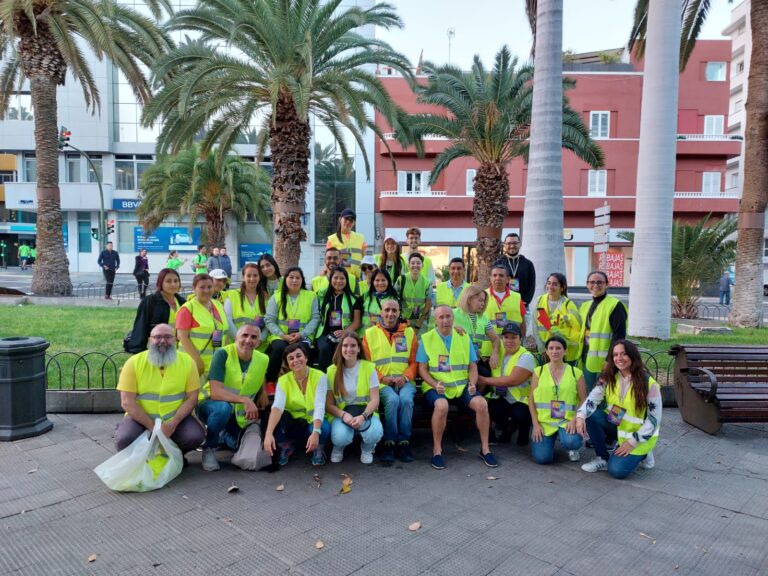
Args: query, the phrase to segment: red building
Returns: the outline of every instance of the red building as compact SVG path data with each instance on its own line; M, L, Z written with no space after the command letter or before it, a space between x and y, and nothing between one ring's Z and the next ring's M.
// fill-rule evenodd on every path
M611 209L611 249L615 283L628 285L632 248L617 236L618 232L634 230L634 219L643 73L642 61L608 64L580 55L576 63L564 64L564 74L576 80L576 87L567 93L572 108L582 112L584 120L604 151L606 165L600 170L594 170L567 151L563 151L563 181L567 274L570 283L584 285L588 271L596 266L597 260L592 250L594 235L594 209L608 203ZM738 191L724 187L726 160L740 155L741 141L725 134L729 104L729 68L731 57L730 40L698 41L685 71L681 74L679 91L677 165L674 208L676 219L695 220L711 212L717 217L738 211ZM404 150L395 141L389 141L398 166L395 172L384 143L377 143L375 166L376 213L380 215L379 232L404 240L407 227L416 226L422 228L422 240L438 266L447 264L449 257L465 254L477 236L472 221L472 182L477 164L473 159L456 160L443 172L433 186L428 185L429 173L436 157L448 144L447 140L435 138L425 142L426 157L420 159L412 148ZM519 231L522 223L528 168L520 158L509 164L510 196L505 232ZM410 112L424 112L430 108L416 103L416 98L402 78L383 74L380 78L396 101ZM376 117L385 132L389 129L381 117Z

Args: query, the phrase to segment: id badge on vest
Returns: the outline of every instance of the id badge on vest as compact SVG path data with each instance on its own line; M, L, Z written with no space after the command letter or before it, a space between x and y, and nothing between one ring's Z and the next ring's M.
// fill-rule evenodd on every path
M405 335L397 335L394 337L395 347L395 351L398 353L407 352L407 341Z
M550 403L550 416L554 419L565 419L565 402L558 400L552 400Z
M495 318L496 326L500 328L501 328L506 324L507 318L506 312L501 311L495 313Z
M330 327L341 327L342 323L342 311L332 310L330 317Z
M211 339L211 344L212 348L220 348L222 345L222 330L217 329L212 332Z
M511 278L509 284L509 288L514 291L516 292L520 292L520 282L518 278Z
M437 372L450 372L450 368L449 355L438 355L438 363Z
M255 316L250 322L251 325L259 328L263 330L265 327L265 323L263 318L258 316Z
M369 319L371 326L377 326L377 325L381 324L381 315L379 314L369 314Z
M340 263L342 267L348 267L351 262L351 251L345 248L340 250Z
M287 319L288 334L299 332L300 328L300 320L298 319Z
M626 409L618 405L613 404L607 414L607 420L612 424L619 426L621 423L626 412Z

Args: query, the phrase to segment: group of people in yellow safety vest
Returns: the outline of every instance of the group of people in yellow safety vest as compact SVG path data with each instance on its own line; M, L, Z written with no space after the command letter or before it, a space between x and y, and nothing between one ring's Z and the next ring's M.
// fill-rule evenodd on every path
M578 461L587 437L596 457L581 467L588 472L606 471L622 479L639 467L651 468L661 419L661 390L642 363L638 347L626 338L627 312L625 304L608 293L608 277L601 271L590 272L586 282L591 298L578 306L569 299L566 277L557 271L546 278L546 292L531 306L535 269L521 254L518 234L506 237L503 257L493 265L487 290L467 282L465 261L455 257L448 265L449 279L436 284L432 261L419 251L420 231L415 227L407 231L407 255L394 237L385 238L382 253L371 259L363 236L354 231L355 212L342 211L337 232L328 237L323 270L308 283L299 266L281 272L271 255L244 266L239 289L217 291L209 274L195 275L191 300L180 305L164 282L153 296L160 312L151 313L149 299L140 314L154 318L169 315L151 330L146 350L130 358L118 384L127 414L117 433L118 447L124 447L159 415L187 450L197 437L203 445L202 465L205 470L219 469L216 451L221 445L237 452L232 462L247 468L287 464L298 447L311 455L312 465L325 465L329 440L331 463L342 462L345 449L359 435L362 464L372 464L375 454L383 464L414 459L410 442L417 387L431 416L433 469L447 467L441 443L451 405L474 414L480 438L479 458L490 468L499 464L490 446L510 442L515 433L517 446L529 446L535 463L553 463L557 438L571 461ZM165 341L169 331L177 337L180 349L172 358ZM205 431L204 438L188 422L194 412Z

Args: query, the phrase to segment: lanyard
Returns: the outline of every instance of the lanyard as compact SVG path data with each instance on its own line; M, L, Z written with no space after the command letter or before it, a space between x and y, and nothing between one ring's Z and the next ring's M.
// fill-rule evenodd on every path
M512 258L507 256L507 260L509 265L512 278L516 278L517 272L519 265L520 261L519 256ZM514 262L514 267L513 265Z
M287 319L297 319L298 314L299 300L300 293L294 298L288 295L287 310Z
M498 297L493 289L489 290L490 293L496 301L498 305L499 308L501 308L503 301L509 296L510 292L508 285L505 290L504 296L501 298Z

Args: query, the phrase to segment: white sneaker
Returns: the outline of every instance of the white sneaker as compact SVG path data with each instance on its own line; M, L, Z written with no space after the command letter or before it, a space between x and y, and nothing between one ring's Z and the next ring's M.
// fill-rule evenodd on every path
M650 451L644 460L640 462L639 466L644 469L648 469L649 470L655 468L655 458L652 451Z
M608 465L607 461L600 457L596 457L596 458L586 463L581 467L583 471L592 473L600 471L607 470Z
M580 459L581 455L579 450L569 450L568 453L569 460L573 462L577 462L581 460Z
M202 469L205 471L216 471L220 469L220 466L217 460L214 448L204 448L202 454Z
M331 454L331 463L336 463L334 464L340 463L342 462L344 457L344 453L343 449L338 448L334 447Z
M361 453L360 459L361 463L366 464L371 464L373 461L373 452L371 451L362 450Z

